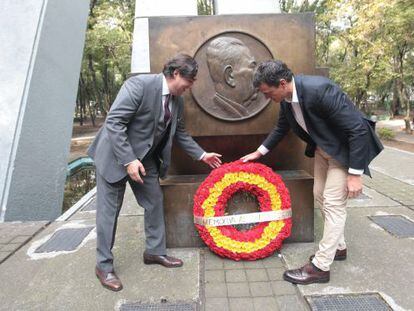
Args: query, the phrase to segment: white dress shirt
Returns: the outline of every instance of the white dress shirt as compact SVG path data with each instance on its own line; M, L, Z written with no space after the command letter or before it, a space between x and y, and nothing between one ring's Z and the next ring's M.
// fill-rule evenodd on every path
M163 74L162 91L162 98L161 103L162 109L162 113L160 116L160 122L164 122L165 109L164 104L165 101L167 96L170 94L170 90L169 90L167 82L165 77ZM171 96L168 104L170 112L172 111L172 96ZM167 124L171 121L172 118L171 117Z

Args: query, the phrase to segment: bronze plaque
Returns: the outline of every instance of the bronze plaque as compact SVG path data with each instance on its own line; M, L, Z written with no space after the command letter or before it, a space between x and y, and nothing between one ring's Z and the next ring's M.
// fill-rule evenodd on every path
M226 32L211 38L202 44L195 54L195 59L199 65L198 80L192 88L192 95L196 103L206 112L212 116L219 119L229 121L237 121L249 118L257 114L264 109L270 100L266 99L263 94L253 87L252 82L255 68L260 61L273 59L271 52L261 41L248 34L240 32Z
M258 64L263 59L277 58L285 61L294 73L315 74L315 30L313 14L308 13L303 14L257 14L214 16L160 17L149 17L149 32L151 72L156 73L161 72L166 59L179 52L183 52L195 57L202 67L196 81L193 86L193 92L184 92L184 116L188 133L194 137L214 137L236 135L267 135L273 128L278 118L279 110L279 103L271 102L263 107L261 111L246 118L236 118L216 117L207 110L216 92L208 67L205 53L208 45L214 39L227 36L236 38L243 42ZM208 95L202 95L209 101L205 101L195 93L205 89ZM253 150L259 146L250 145L249 151ZM249 139L245 138L243 143L250 144ZM295 154L303 154L295 149ZM299 140L295 137L290 140Z

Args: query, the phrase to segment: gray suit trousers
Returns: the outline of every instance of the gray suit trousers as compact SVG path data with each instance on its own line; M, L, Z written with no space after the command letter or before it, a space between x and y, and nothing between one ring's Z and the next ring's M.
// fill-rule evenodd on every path
M137 183L132 180L128 176L115 183L108 183L97 171L97 208L96 219L97 241L97 267L105 272L109 272L113 271L113 258L112 250L115 240L117 221L125 193L126 183L128 181L139 205L144 208L144 219L146 242L146 252L155 255L166 255L166 250L165 227L163 205L163 196L159 182L159 172L156 161L151 157L142 161L146 171L146 176L143 176L144 184Z

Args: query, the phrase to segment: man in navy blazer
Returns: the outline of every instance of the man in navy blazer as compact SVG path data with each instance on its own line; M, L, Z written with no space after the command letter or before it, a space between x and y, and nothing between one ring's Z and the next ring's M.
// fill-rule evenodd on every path
M346 260L347 252L344 234L347 199L358 196L362 191L362 173L370 175L368 166L372 159L380 153L383 148L375 133L372 122L359 112L346 94L334 83L325 77L300 75L294 76L289 68L281 61L275 60L261 63L254 76L254 85L268 98L280 103L280 110L278 123L259 148L254 152L243 157L243 161L250 161L258 159L278 144L290 129L298 136L307 143L305 154L310 157L315 157L314 176L314 197L320 206L324 221L324 232L317 252L310 257L310 262L298 269L286 271L283 276L285 280L297 284L326 283L330 278L330 266L334 260Z
M178 54L166 63L162 73L134 76L125 81L109 111L105 122L88 151L88 155L94 159L96 168L97 190L97 210L96 219L97 241L97 262L95 272L102 285L110 290L119 291L123 286L114 269L112 248L114 244L118 217L125 192L126 182L129 183L140 206L144 208L145 243L146 247L143 257L144 264L159 264L169 268L183 266L182 260L166 255L166 243L163 204L163 196L159 182L159 177L164 177L170 163L172 143L173 139L195 160L200 160L214 168L221 165L220 154L205 152L185 131L183 112L183 100L181 96L194 83L198 69L196 61L188 55Z

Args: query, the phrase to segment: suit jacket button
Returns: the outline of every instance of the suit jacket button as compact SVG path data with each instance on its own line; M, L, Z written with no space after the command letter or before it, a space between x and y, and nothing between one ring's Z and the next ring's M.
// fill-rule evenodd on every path
M151 147L151 144L148 144L148 147Z

